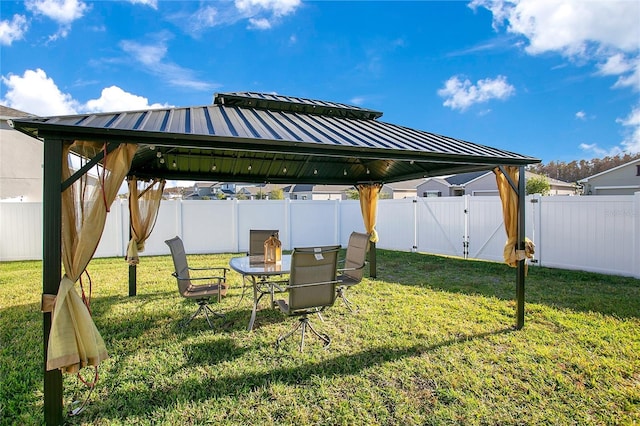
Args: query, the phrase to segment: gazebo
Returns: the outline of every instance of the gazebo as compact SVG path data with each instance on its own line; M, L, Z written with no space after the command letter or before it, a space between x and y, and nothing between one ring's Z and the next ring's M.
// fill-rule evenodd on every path
M259 93L223 93L214 95L213 105L65 116L18 118L9 123L16 129L44 142L43 304L45 365L44 378L44 412L47 425L62 423L62 371L71 371L85 365L97 365L102 358L73 361L68 365L51 367L48 350L54 317L51 306L61 304L61 288L78 297L73 287L97 248L107 210L125 177L129 180L130 200L143 197L155 182L167 180L211 180L235 182L304 183L354 185L359 191L365 228L372 236L371 275L375 277L375 219L378 194L381 184L441 175L483 170L495 171L502 202L508 239L505 249L505 261L516 268L516 329L524 326L525 239L524 212L524 166L541 161L535 158L462 140L379 121L382 112L338 103ZM78 210L78 202L70 189L96 165L101 166L99 208L78 216L70 210ZM86 159L75 173L67 167L69 152ZM129 295L135 295L135 265L130 265ZM132 241L145 241L132 216ZM150 180L152 184L138 193L137 182ZM63 277L61 263L66 267Z

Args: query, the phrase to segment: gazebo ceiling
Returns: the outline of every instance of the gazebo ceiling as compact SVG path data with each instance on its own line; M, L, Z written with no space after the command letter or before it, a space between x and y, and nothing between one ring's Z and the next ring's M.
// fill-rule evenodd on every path
M392 182L439 175L490 169L498 165L524 165L540 162L538 159L449 137L378 121L381 112L342 104L258 93L225 93L215 95L213 105L51 117L20 118L12 121L14 128L32 136L45 139L67 139L139 144L129 174L142 178L163 178L173 180L204 180L285 183L351 184L363 182Z

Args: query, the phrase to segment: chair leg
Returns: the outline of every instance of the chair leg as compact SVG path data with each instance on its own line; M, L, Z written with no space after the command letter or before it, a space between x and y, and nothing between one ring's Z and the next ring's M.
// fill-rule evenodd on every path
M312 325L307 317L301 317L298 322L298 324L294 327L286 334L281 336L277 338L276 346L279 347L280 343L287 338L291 336L300 329L301 339L299 349L300 352L303 352L304 346L305 337L307 328L324 343L324 348L328 347L331 341L330 337L326 334L319 334L316 330Z
M357 313L359 311L359 307L350 301L346 296L346 288L340 287L337 290L337 295L340 296L343 301L345 305L349 310L349 311L353 313Z
M326 348L330 345L331 341L331 338L326 334L322 334L318 333L314 327L312 325L307 318L306 325L320 340L324 342L324 347ZM301 346L301 352L302 350L302 344Z
M279 336L276 342L276 346L279 346L282 341L294 334L297 330L301 328L302 324L302 319L300 319L296 326L295 326L287 333L283 335Z
M205 317L210 328L214 328L209 316L209 312L218 317L224 318L224 314L217 312L213 311L209 305L207 301L202 300L197 302L199 306L197 310L190 316L188 320L184 322L182 326L185 327L197 316L202 312L204 313Z
M184 322L182 326L185 327L202 311L204 310L204 305L199 303L199 307L189 318L189 319Z

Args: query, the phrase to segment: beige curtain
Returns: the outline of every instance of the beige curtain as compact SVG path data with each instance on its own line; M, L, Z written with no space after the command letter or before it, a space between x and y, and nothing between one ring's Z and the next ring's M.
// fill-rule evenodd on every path
M505 229L507 236L507 241L505 245L503 255L505 263L512 267L516 267L519 260L532 258L535 251L534 243L525 237L525 250L518 250L518 193L513 189L505 176L498 167L494 171L502 206ZM513 183L517 186L519 182L519 168L515 166L502 167L507 172Z
M126 260L131 265L136 265L140 262L138 253L144 251L145 242L151 234L156 221L159 208L165 184L165 180L155 179L149 183L147 187L139 188L139 183L146 184L146 182L141 182L134 176L129 182L129 204L131 239L128 244Z
M47 370L60 369L64 372L72 373L87 365L97 366L100 362L108 357L104 342L92 320L89 310L74 287L95 252L101 236L109 207L115 198L128 171L137 146L132 144L123 144L107 155L103 161L104 168L101 169L95 185L89 185L87 174L62 193L62 257L64 273L54 305L47 357ZM106 145L88 142L77 141L65 144L63 151L62 181L72 176L68 158L71 149L80 150L85 158L93 158Z
M380 191L382 187L382 184L376 183L370 184L362 184L356 185L356 189L358 190L361 210L366 231L370 236L370 242L377 243L379 239L377 232L375 229L377 218L377 205Z

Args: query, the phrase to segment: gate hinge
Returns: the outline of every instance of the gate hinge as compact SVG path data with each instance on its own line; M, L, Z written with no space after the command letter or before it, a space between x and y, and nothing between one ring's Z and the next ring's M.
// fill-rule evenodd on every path
M539 201L538 199L534 198L533 198L529 201L532 203L538 203Z

